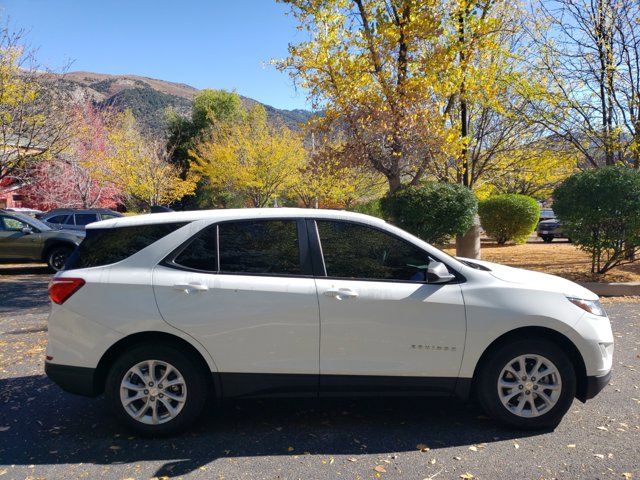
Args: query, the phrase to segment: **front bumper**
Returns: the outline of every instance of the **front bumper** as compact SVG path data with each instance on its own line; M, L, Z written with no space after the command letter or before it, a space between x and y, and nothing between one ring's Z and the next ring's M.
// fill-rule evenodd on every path
M98 395L98 390L95 384L95 369L91 368L63 365L56 364L45 362L45 373L51 380L67 392L79 395L94 397Z
M587 376L585 385L583 390L577 398L584 403L587 400L594 398L609 382L611 377L611 370L607 374L600 376Z

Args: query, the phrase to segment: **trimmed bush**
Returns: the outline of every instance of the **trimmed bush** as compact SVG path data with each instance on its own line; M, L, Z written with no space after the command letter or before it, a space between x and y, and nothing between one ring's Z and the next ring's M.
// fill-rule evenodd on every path
M563 229L576 244L591 254L592 262L591 273L605 273L617 265L634 261L640 246L640 172L624 167L611 166L577 173L566 179L554 192L554 211L562 223Z
M477 211L477 201L472 191L462 185L445 183L425 182L415 187L406 187L389 196L383 198L380 203L383 214L387 220L430 243L441 245L447 243L450 238L457 234L464 234L472 226L474 217Z
M375 199L368 202L356 205L352 209L352 211L365 214L376 217L380 218L384 218L383 212L382 212L380 204L381 200L379 199Z
M535 230L540 217L540 207L535 199L524 195L510 194L504 194L491 197L479 203L478 210L482 227L488 235L496 240L498 244L503 245L508 241L512 240L518 243L524 243L529 235Z

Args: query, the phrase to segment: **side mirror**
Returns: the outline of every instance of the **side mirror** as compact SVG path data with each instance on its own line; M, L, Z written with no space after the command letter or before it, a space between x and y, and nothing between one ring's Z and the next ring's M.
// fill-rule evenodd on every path
M451 274L444 263L431 260L429 263L427 270L427 282L433 284L446 283L450 281L455 279L455 275Z
M26 234L28 235L33 233L33 229L32 231L31 227L26 226L21 229L22 233Z

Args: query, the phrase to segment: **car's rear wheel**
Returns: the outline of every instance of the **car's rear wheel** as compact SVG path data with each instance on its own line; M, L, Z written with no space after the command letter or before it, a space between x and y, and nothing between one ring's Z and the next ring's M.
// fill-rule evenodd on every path
M65 245L61 245L52 248L47 254L47 264L52 270L57 272L63 269L66 262L69 257L74 250L70 247Z
M576 375L571 361L563 351L551 341L534 339L517 341L505 344L493 351L490 358L482 365L477 386L480 403L489 415L511 426L530 429L555 427L569 409L575 395L576 387Z
M554 237L552 236L543 236L541 237L544 243L550 243L552 242Z
M175 434L185 429L195 421L202 411L207 399L208 387L206 373L196 360L188 353L169 345L140 345L120 356L114 363L107 377L105 392L108 401L117 418L127 427L139 434L147 436L162 436Z

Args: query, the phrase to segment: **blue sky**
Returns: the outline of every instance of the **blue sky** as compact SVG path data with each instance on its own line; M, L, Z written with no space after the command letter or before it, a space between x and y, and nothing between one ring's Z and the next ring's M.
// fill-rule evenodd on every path
M117 74L134 74L183 83L199 88L225 88L280 108L307 108L304 92L296 91L291 79L268 64L269 59L286 57L288 43L302 41L302 33L296 30L293 17L285 15L289 7L271 0L0 0L3 18L8 17L11 28L27 29L29 42L39 50L39 61L51 67L59 67L69 61L73 62L70 69Z

